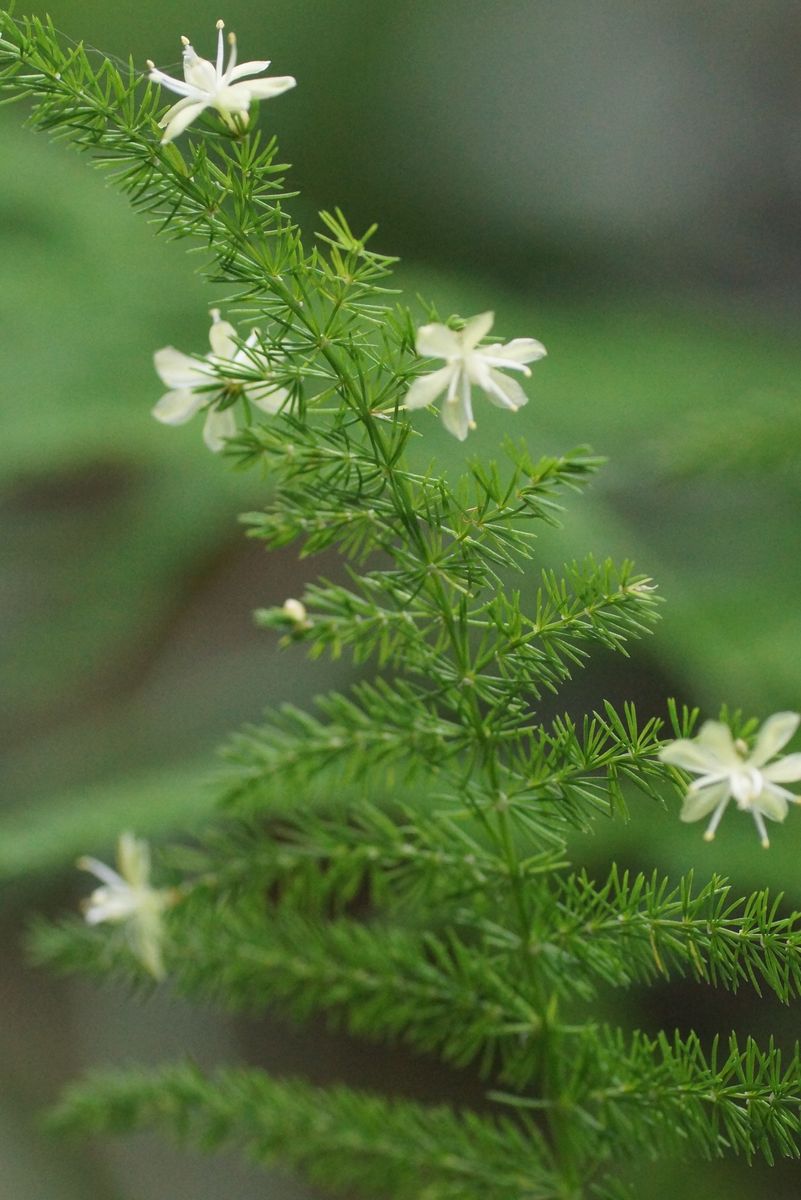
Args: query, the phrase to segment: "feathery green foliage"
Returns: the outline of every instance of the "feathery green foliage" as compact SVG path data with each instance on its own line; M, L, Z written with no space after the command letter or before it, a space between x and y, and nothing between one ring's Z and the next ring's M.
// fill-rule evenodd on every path
M799 993L799 918L763 892L742 900L718 877L702 885L610 870L604 883L569 869L568 837L602 817L623 816L634 790L657 803L683 783L659 758L664 723L606 703L584 718L552 714L554 699L597 647L625 654L657 616L653 585L630 566L592 560L532 570L538 528L555 523L565 492L585 486L601 463L584 450L536 459L523 444L507 442L502 465L476 456L456 483L424 463L402 402L421 367L414 353L417 318L387 287L394 259L372 251L339 211L325 214L311 249L285 210L288 193L276 143L242 121L233 130L207 113L179 145L158 141L162 96L137 73L62 47L50 24L0 16L0 86L9 98L29 98L32 124L87 151L162 234L187 239L250 333L234 361L206 360L209 405L238 412L238 432L226 447L235 464L267 468L273 487L263 509L245 516L249 534L270 549L295 544L301 558L335 548L343 563L339 579L311 581L295 606L260 611L259 622L318 657L348 655L364 676L346 692L318 697L308 709L284 706L230 740L220 790L219 820L163 856L176 888L165 921L165 952L174 987L231 1009L276 1006L302 1021L317 1013L361 1036L398 1042L482 1074L491 1087L492 1114L459 1113L233 1070L208 1078L187 1067L92 1077L69 1093L55 1121L60 1128L116 1133L155 1124L205 1148L237 1144L264 1161L284 1162L342 1193L426 1200L608 1196L635 1155L798 1155L801 1072L798 1053L716 1040L706 1051L696 1035L645 1034L603 1026L585 1006L604 990L687 976L699 985L770 990L785 1004ZM123 926L109 933L70 921L37 929L34 952L54 967L144 981ZM248 398L259 381L287 394L268 420ZM698 713L671 708L672 735L689 737Z
M208 1078L192 1067L174 1067L149 1075L134 1073L98 1075L69 1092L53 1118L55 1128L115 1132L157 1125L180 1139L210 1149L230 1145L243 1146L258 1162L288 1162L319 1182L348 1196L354 1186L363 1195L380 1194L400 1200L501 1200L514 1194L524 1200L545 1200L557 1194L558 1181L550 1168L548 1151L532 1122L519 1125L503 1118L488 1119L472 1114L383 1099L343 1088L315 1089L296 1081L277 1082L256 1071L227 1071Z

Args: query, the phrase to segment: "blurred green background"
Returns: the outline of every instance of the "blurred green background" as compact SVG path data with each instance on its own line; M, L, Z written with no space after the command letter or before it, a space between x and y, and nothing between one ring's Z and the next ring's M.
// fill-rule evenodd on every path
M299 88L262 109L261 121L278 132L308 228L317 207L341 204L357 227L379 219L378 249L403 254L403 285L465 315L493 307L503 336L538 336L549 349L513 428L544 454L587 443L611 460L595 488L572 505L562 534L542 539L545 563L587 553L633 556L668 599L658 633L624 662L602 657L568 699L573 708L635 696L645 712L662 712L669 693L716 712L722 700L758 715L801 706L799 231L801 227L801 12L786 0L672 1L460 4L452 0L288 0L137 4L57 0L48 7L59 30L119 57L178 69L180 33L211 55L217 16L238 32L242 58L271 54L275 73L295 73ZM0 842L4 944L0 968L0 1200L155 1200L166 1195L236 1200L265 1195L264 1176L227 1161L206 1163L146 1139L88 1149L52 1144L37 1133L37 1112L86 1064L194 1054L203 1064L240 1057L282 1070L429 1095L477 1094L467 1073L441 1081L435 1067L276 1022L229 1022L158 995L141 1007L119 993L54 980L25 966L22 929L31 910L60 912L89 886L69 865L78 852L108 853L121 826L155 835L200 819L213 801L214 744L277 698L301 702L347 676L293 654L277 663L273 637L253 630L250 611L298 593L311 568L289 553L267 557L243 539L235 514L257 504L265 486L258 474L233 474L203 448L199 428L163 429L148 414L161 389L149 355L162 344L205 351L209 294L181 247L163 243L77 155L23 128L23 106L0 111L0 545L0 657L8 700L0 709L3 795ZM801 825L791 818L764 855L746 821L728 818L715 845L638 800L629 825L605 828L575 852L600 871L611 855L641 869L724 871L741 890L769 883L798 904ZM624 1021L797 1036L796 1014L687 987L631 997ZM721 1164L686 1174L667 1166L646 1177L650 1197L701 1186L711 1197L797 1196L801 1172L795 1163L765 1172ZM486 407L466 448L446 439L428 413L418 423L454 470L466 452L493 453L510 420ZM279 1178L268 1193L282 1200L311 1194Z

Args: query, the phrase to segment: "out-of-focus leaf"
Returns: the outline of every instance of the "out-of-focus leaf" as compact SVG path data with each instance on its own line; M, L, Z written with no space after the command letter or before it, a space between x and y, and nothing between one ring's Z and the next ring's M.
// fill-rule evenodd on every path
M88 786L6 814L0 822L0 880L27 879L46 873L59 873L80 855L104 851L113 846L120 831L126 829L155 836L193 826L207 816L213 804L214 795L208 763L182 762L170 768L134 774L122 780Z

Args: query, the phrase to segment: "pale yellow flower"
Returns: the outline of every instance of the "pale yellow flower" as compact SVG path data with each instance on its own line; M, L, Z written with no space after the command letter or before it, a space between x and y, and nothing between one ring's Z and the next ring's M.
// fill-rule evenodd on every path
M125 924L133 951L151 975L160 980L165 974L162 953L163 939L162 914L176 899L172 890L158 890L150 886L150 854L147 842L124 832L118 839L117 862L119 872L92 857L82 857L77 864L79 868L93 874L102 883L82 904L86 921L91 925L107 922Z
M252 405L270 414L278 412L290 396L287 390L277 386L268 379L250 379L245 376L254 372L269 375L270 367L264 354L257 349L258 335L254 332L241 344L237 341L234 326L220 318L219 310L213 309L209 336L211 352L202 359L194 358L168 345L154 354L154 365L163 383L170 389L153 408L152 415L160 422L171 425L184 424L203 408L207 409L203 436L206 444L214 453L223 450L226 440L236 435L237 426L231 402L241 395Z
M236 36L229 32L228 39L230 50L228 65L224 68L224 22L220 19L217 23L218 39L216 64L199 57L186 37L182 37L184 81L174 78L157 69L152 61L147 62L150 79L183 97L161 117L159 124L164 130L162 143L169 143L182 132L207 108L215 109L231 129L235 130L246 122L252 101L272 98L295 86L297 81L291 76L273 77L257 80L247 78L267 70L270 60L256 60L236 65Z
M798 713L780 712L767 719L762 726L751 750L742 739L735 740L728 726L718 721L706 721L695 739L680 739L663 746L659 756L662 761L700 776L689 786L680 816L683 821L692 822L713 814L703 837L711 841L729 802L733 798L739 811L751 812L764 848L770 846L764 818L780 822L786 818L789 803L801 803L801 798L780 785L801 780L801 753L794 753L771 761L792 737L801 720Z
M405 408L412 410L430 405L444 392L445 396L441 412L442 420L447 430L462 441L467 437L468 431L475 428L472 406L471 389L474 384L482 389L491 403L502 408L515 411L527 403L528 398L519 383L503 374L505 370L517 371L527 377L532 373L525 364L543 358L547 352L541 343L531 338L519 338L504 344L478 345L493 325L494 313L486 312L467 321L462 330L456 332L443 324L433 323L420 327L417 332L416 349L421 356L445 359L446 366L416 379L411 385L404 401Z

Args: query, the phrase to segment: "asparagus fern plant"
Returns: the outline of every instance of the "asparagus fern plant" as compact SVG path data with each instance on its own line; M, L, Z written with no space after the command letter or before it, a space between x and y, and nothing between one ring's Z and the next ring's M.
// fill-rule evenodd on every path
M206 1148L236 1144L265 1162L287 1163L334 1193L426 1200L563 1200L616 1195L637 1156L799 1155L801 1062L769 1043L614 1029L592 1015L599 992L684 975L705 987L766 989L790 1003L801 988L801 927L766 892L739 899L725 881L634 876L613 866L600 882L571 867L566 852L570 832L625 810L624 791L659 803L685 791L684 818L712 815L711 834L729 801L752 814L765 840L764 816L782 820L793 797L781 784L801 778L801 755L776 757L799 723L796 714L778 714L756 731L708 721L693 739L696 713L670 707L667 745L661 721L607 705L578 721L541 714L597 646L620 651L650 628L656 614L654 586L626 563L583 561L541 574L533 604L514 588L515 573L532 574L538 525L554 522L564 494L589 482L600 461L582 451L540 459L510 440L498 464L480 449L455 484L411 446L432 418L407 414L439 400L446 428L463 440L474 426L473 389L510 411L527 400L513 376L545 353L533 338L488 343L492 315L442 321L433 308L410 309L387 287L394 260L369 248L339 211L321 214L322 230L310 243L292 221L276 142L259 133L254 104L292 88L292 77L264 77L267 62L237 64L233 38L226 65L222 22L216 63L201 59L184 38L185 80L91 61L80 46L64 48L49 23L0 17L0 79L6 96L30 100L32 124L87 151L161 233L204 249L210 281L227 287L226 320L215 310L207 355L160 349L155 364L168 389L153 414L170 425L205 411L205 442L239 465L264 465L271 483L263 510L246 515L251 534L269 549L294 544L303 557L335 547L346 566L339 582L310 581L303 596L257 614L262 625L317 656L347 654L362 672L347 692L320 696L308 710L284 706L230 741L217 822L162 850L156 883L151 881L148 848L129 833L121 836L118 871L90 858L80 864L101 880L81 920L38 929L39 957L71 972L162 978L178 990L229 1009L277 1007L303 1019L322 1013L361 1037L397 1042L483 1077L489 1100L480 1112L271 1078L241 1067L206 1076L190 1065L93 1075L68 1092L54 1118L59 1127L113 1133L154 1125ZM164 88L182 97L164 116Z

